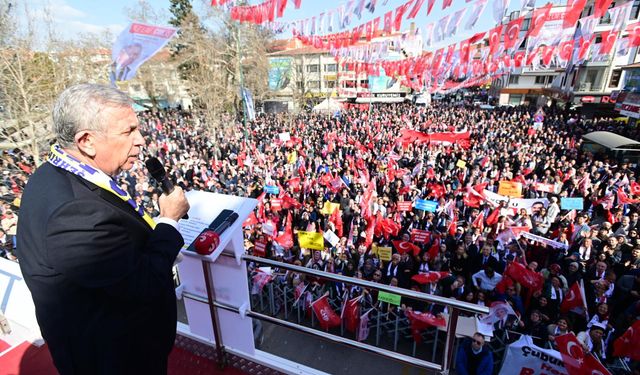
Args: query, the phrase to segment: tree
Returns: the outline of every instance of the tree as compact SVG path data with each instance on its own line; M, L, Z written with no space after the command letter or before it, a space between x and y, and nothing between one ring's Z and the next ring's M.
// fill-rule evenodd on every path
M193 15L193 9L190 0L170 0L170 10L172 17L169 22L172 25L176 27L181 27L185 19Z

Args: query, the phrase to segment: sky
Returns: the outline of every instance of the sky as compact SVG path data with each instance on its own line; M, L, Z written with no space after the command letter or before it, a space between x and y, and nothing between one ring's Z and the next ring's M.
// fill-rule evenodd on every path
M115 38L126 26L130 21L127 14L127 8L134 8L138 6L139 1L133 0L26 0L29 11L36 19L40 19L48 13L53 21L57 30L64 38L74 38L89 33L102 33L106 30L110 31ZM289 0L284 16L277 21L292 21L314 16L332 9L337 9L341 4L345 4L347 0L302 0L301 9L294 9L292 0ZM442 0L436 0L431 14L427 17L426 13L428 0L426 0L423 5L417 17L413 20L422 31L429 22L436 22L443 16L454 13L458 10L473 3L468 3L464 0L453 0L452 6L442 11ZM489 30L495 23L492 13L493 0L489 0L483 14L473 30L469 31L464 30L463 26L469 16L469 11L463 18L457 35L433 47L438 48L469 37L477 32ZM378 0L374 15L364 10L362 19L358 20L355 15L347 30L380 16L382 18L387 11L394 10L408 0ZM149 5L160 13L165 15L165 24L169 16L169 0L145 0ZM200 0L191 0L198 15L204 13L204 8L210 6L210 1ZM521 0L511 0L507 14L515 10L520 10L522 5ZM405 18L402 24L402 29L407 30L411 22ZM263 0L251 0L250 5L260 4ZM539 7L546 0L537 0ZM290 36L289 32L279 37L283 38Z

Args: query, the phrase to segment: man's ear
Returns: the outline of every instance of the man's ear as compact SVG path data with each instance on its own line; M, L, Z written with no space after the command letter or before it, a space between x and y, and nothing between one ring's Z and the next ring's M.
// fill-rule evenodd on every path
M88 130L84 130L79 132L75 136L75 142L79 151L84 154L91 158L95 157L96 153L96 141L97 143L96 137L94 133Z

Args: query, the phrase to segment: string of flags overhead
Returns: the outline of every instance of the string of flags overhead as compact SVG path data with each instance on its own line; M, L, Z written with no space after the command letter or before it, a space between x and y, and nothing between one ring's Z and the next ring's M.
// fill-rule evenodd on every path
M266 26L276 32L291 30L292 34L305 45L329 52L339 63L352 65L357 74L361 71L374 76L382 73L400 80L403 85L419 90L427 88L433 92L446 91L486 82L519 68L528 67L534 70L553 68L569 69L587 60L606 61L611 55L620 56L626 54L630 48L640 46L640 22L627 24L631 12L633 0L611 7L612 0L595 0L593 14L580 18L587 0L569 0L566 7L555 7L550 2L535 9L536 0L522 0L521 16L503 23L511 0L466 0L466 6L424 26L413 30L414 35L402 31L403 20L414 19L422 11L429 15L435 7L435 0L409 0L369 21L352 27L353 20L361 20L365 10L373 14L387 5L387 0L348 0L338 7L304 19L285 22L278 21L289 5L300 10L303 0L268 0L256 5L236 5L230 0L212 0L212 6L228 5L232 19ZM420 32L423 36L424 46L435 50L423 51L420 55L394 61L386 60L390 49L397 49ZM462 24L465 31L474 30L489 1L493 1L491 11L495 26L459 42L435 49L457 35ZM600 33L599 43L595 43L595 27L606 14L610 19L611 29ZM441 10L452 7L453 0L443 0ZM383 35L383 40L375 40Z

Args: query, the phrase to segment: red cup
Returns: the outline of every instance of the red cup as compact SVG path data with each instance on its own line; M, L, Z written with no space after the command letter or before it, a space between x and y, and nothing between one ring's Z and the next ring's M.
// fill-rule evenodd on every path
M214 252L220 243L220 239L218 234L210 230L208 230L201 233L196 240L194 244L197 253L201 255L208 255Z

